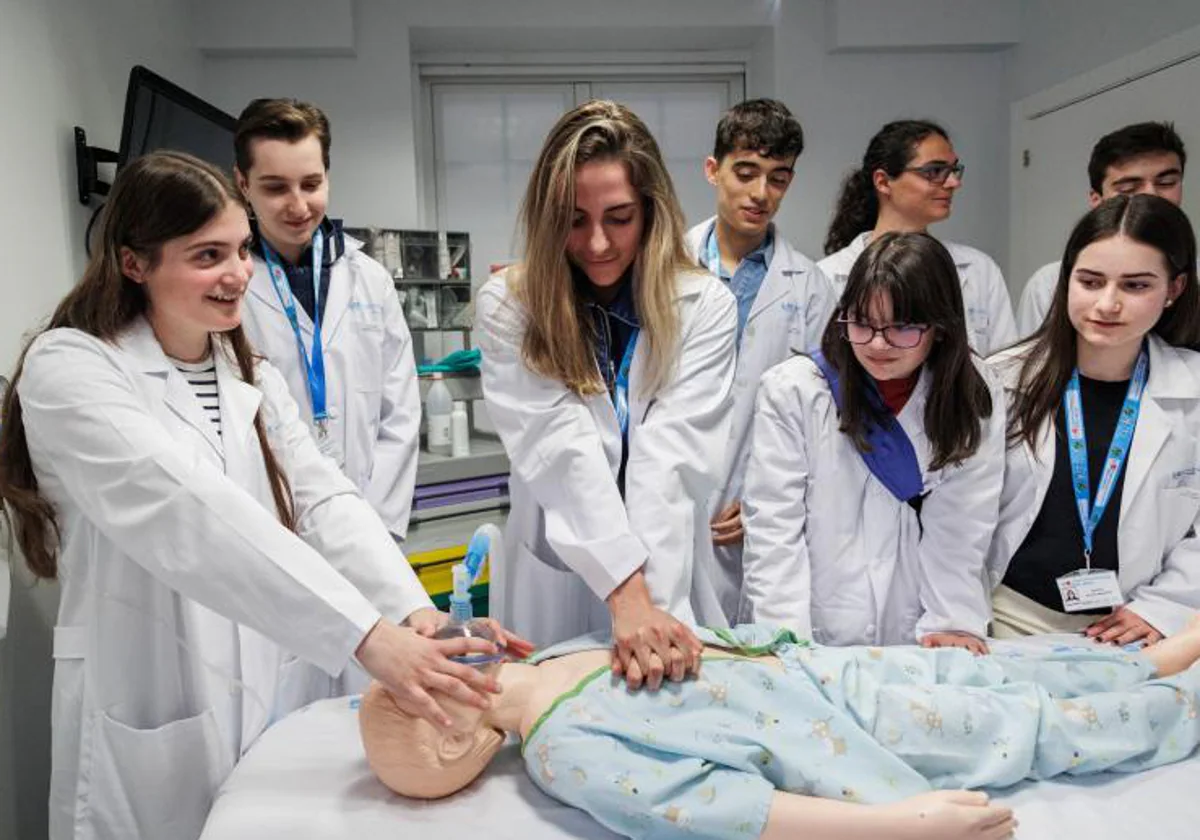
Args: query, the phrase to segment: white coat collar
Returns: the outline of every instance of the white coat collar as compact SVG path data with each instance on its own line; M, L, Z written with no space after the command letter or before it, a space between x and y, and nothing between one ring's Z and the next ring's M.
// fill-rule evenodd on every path
M253 429L253 424L263 399L261 390L243 379L234 354L228 342L214 336L214 358L216 363L222 431L222 443L227 475L242 487L253 487L256 474L262 471L255 453L259 445Z
M1127 509L1153 468L1154 463L1174 428L1170 410L1164 403L1177 399L1200 400L1200 383L1177 349L1168 344L1156 335L1151 335L1148 341L1150 362L1150 372L1126 466L1121 509Z
M228 343L214 334L212 341L214 361L217 373L222 436L218 437L214 425L203 411L190 386L165 353L147 320L140 316L119 337L117 344L134 362L137 369L159 383L156 392L170 410L202 436L219 460L228 461L237 450L244 449L246 439L262 399L261 391L242 380Z
M1145 483L1159 454L1175 427L1167 402L1177 399L1200 400L1200 382L1177 348L1173 347L1153 333L1149 338L1150 371L1125 469L1121 508L1124 515ZM1039 507L1044 497L1044 487L1048 485L1056 454L1058 436L1055 432L1056 419L1052 416L1044 422L1030 466L1035 475L1041 476L1038 483L1043 489L1037 500ZM1005 376L1010 388L1015 385L1022 356L1017 347L998 356L1004 361Z
M139 370L156 382L154 392L171 411L201 435L209 445L219 463L224 457L224 451L213 424L205 414L188 382L174 366L157 339L149 322L140 315L118 339L117 343L121 349L133 358Z
M805 270L801 256L779 233L772 223L772 233L774 237L774 252L765 277L747 317L748 322L754 320L756 316L787 294L792 275ZM700 263L701 251L717 217L714 215L691 229L686 236L687 248L695 260ZM800 269L784 269L785 266L800 266Z
M959 244L938 239L948 252L961 276L976 260L978 252ZM853 239L849 245L844 249L847 253L850 265L865 251L870 242L873 231L865 231ZM847 265L847 274L851 266Z
M352 290L350 278L342 274L352 272L353 255L361 250L362 243L346 235L344 252L330 266L331 275L327 298L322 303L323 312L322 319L322 342L325 347L333 344L348 308ZM283 321L285 330L291 330L282 304L271 281L266 262L256 253L253 257L254 270L249 286L249 293L272 308ZM311 342L313 326L312 320L303 308L297 305L297 318L301 331L307 342Z

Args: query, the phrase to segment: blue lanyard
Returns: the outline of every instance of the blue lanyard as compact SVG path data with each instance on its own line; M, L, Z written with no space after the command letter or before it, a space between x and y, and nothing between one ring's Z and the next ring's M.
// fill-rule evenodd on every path
M614 395L614 404L623 441L627 441L629 422L629 402L628 398L629 384L629 375L639 333L639 329L635 327L632 332L628 341L615 384Z
M304 344L299 322L296 304L286 274L273 250L264 240L262 244L264 257L272 283L293 330L301 360L305 369L312 408L313 418L320 432L325 434L327 421L326 382L322 347L320 290L322 275L322 263L325 240L323 231L318 227L312 242L314 299L313 336L311 360Z
M1139 354L1098 484L1095 499L1089 506L1090 484L1085 427L1077 368L1073 373L1065 394L1066 424L1074 491L1083 533L1085 563L1089 570L1093 546L1093 535L1113 494L1118 476L1125 461L1135 430L1148 371L1148 355L1144 346Z

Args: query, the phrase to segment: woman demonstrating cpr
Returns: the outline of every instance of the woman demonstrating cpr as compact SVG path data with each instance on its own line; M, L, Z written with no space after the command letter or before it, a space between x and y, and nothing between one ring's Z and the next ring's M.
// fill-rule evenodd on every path
M615 642L614 667L632 686L682 678L698 668L701 645L684 623L694 620L696 599L715 610L707 503L717 484L728 436L737 304L720 282L699 271L684 251L682 214L657 146L642 121L620 105L596 100L565 114L551 131L535 165L523 203L524 261L483 286L478 304L484 397L512 464L511 512L506 531L506 560L492 581L496 617L539 645L612 626Z

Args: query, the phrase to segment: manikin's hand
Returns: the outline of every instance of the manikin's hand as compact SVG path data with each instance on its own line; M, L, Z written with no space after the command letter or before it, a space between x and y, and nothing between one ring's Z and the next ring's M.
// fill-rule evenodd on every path
M1147 647L1163 640L1164 636L1136 613L1124 606L1119 606L1110 614L1102 618L1086 628L1085 632L1087 636L1100 642L1111 643L1121 646L1144 639Z
M356 651L356 657L365 670L394 695L400 708L409 714L427 719L436 726L449 727L453 722L430 694L439 692L466 704L482 708L490 707L488 693L499 693L500 687L494 679L469 666L451 661L449 657L477 654L496 654L496 648L490 641L477 638L460 638L436 641L426 638L409 628L401 628L382 618L366 635Z
M449 615L430 606L413 611L405 620L404 625L413 629L421 636L431 637L450 621ZM533 653L535 645L507 630L493 619L484 618L495 634L497 639L508 655L516 659L523 659Z
M874 806L886 814L890 825L894 825L896 831L887 833L889 838L920 840L1000 840L1013 836L1017 823L1010 808L989 804L989 797L985 793L959 790L930 792L887 805Z
M926 648L959 647L967 649L976 655L983 655L990 652L985 641L969 633L957 632L939 632L925 635L919 641L920 646Z
M728 505L716 515L710 524L714 545L721 546L741 544L744 538L744 531L741 516L741 502L737 500Z
M613 629L614 647L612 658L612 673L624 677L630 689L638 689L644 682L650 690L658 690L664 676L673 681L681 681L689 675L698 674L703 646L690 629L669 614L653 605L642 572L638 571L616 588L608 597Z

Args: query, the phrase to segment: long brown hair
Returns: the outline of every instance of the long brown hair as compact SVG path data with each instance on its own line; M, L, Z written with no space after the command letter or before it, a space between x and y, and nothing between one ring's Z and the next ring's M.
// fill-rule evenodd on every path
M656 392L669 376L680 331L675 303L677 275L697 268L685 250L683 215L658 145L643 122L627 108L614 102L594 99L566 113L550 131L532 171L521 209L525 259L508 275L529 316L522 349L524 361L537 373L560 381L580 395L604 392L589 338L591 326L575 287L565 249L575 208L575 179L577 167L592 161L619 161L625 165L632 186L642 198L645 220L641 250L635 262L635 305L647 346L647 365L640 391L647 396Z
M861 452L869 448L867 433L870 423L882 424L885 418L872 408L867 389L875 386L855 356L839 318L865 319L877 294L887 293L892 301L893 323L930 324L936 338L924 365L932 378L922 423L933 447L930 468L934 470L965 460L976 452L982 439L982 420L991 416L994 407L986 381L973 362L968 340L961 286L953 259L939 241L926 233L886 233L877 237L855 262L838 305L823 334L821 352L839 374L842 406L839 430L849 436Z
M157 266L165 242L200 230L231 203L242 204L232 185L216 168L191 156L173 152L158 152L136 159L118 174L103 212L98 237L81 280L60 302L47 324L25 344L4 400L0 430L0 503L13 535L32 572L38 577L55 579L60 534L54 505L39 493L37 478L28 447L18 388L29 346L39 333L58 328L73 328L112 343L149 306L143 287L126 277L121 270L121 250L127 248ZM289 485L269 445L260 411L253 419L279 518L288 529L295 529L294 502ZM242 379L255 385L255 357L240 326L219 336L236 360Z
M1181 275L1185 277L1184 289L1169 309L1165 309L1151 330L1173 346L1195 347L1200 341L1200 294L1196 271L1197 249L1194 233L1184 211L1158 195L1117 195L1094 208L1077 223L1067 242L1052 303L1044 323L1022 347L1018 382L1009 413L1007 435L1009 446L1023 441L1032 448L1046 419L1056 413L1077 359L1077 333L1069 317L1067 304L1070 279L1079 254L1092 243L1119 235L1154 248L1162 255L1171 280Z

